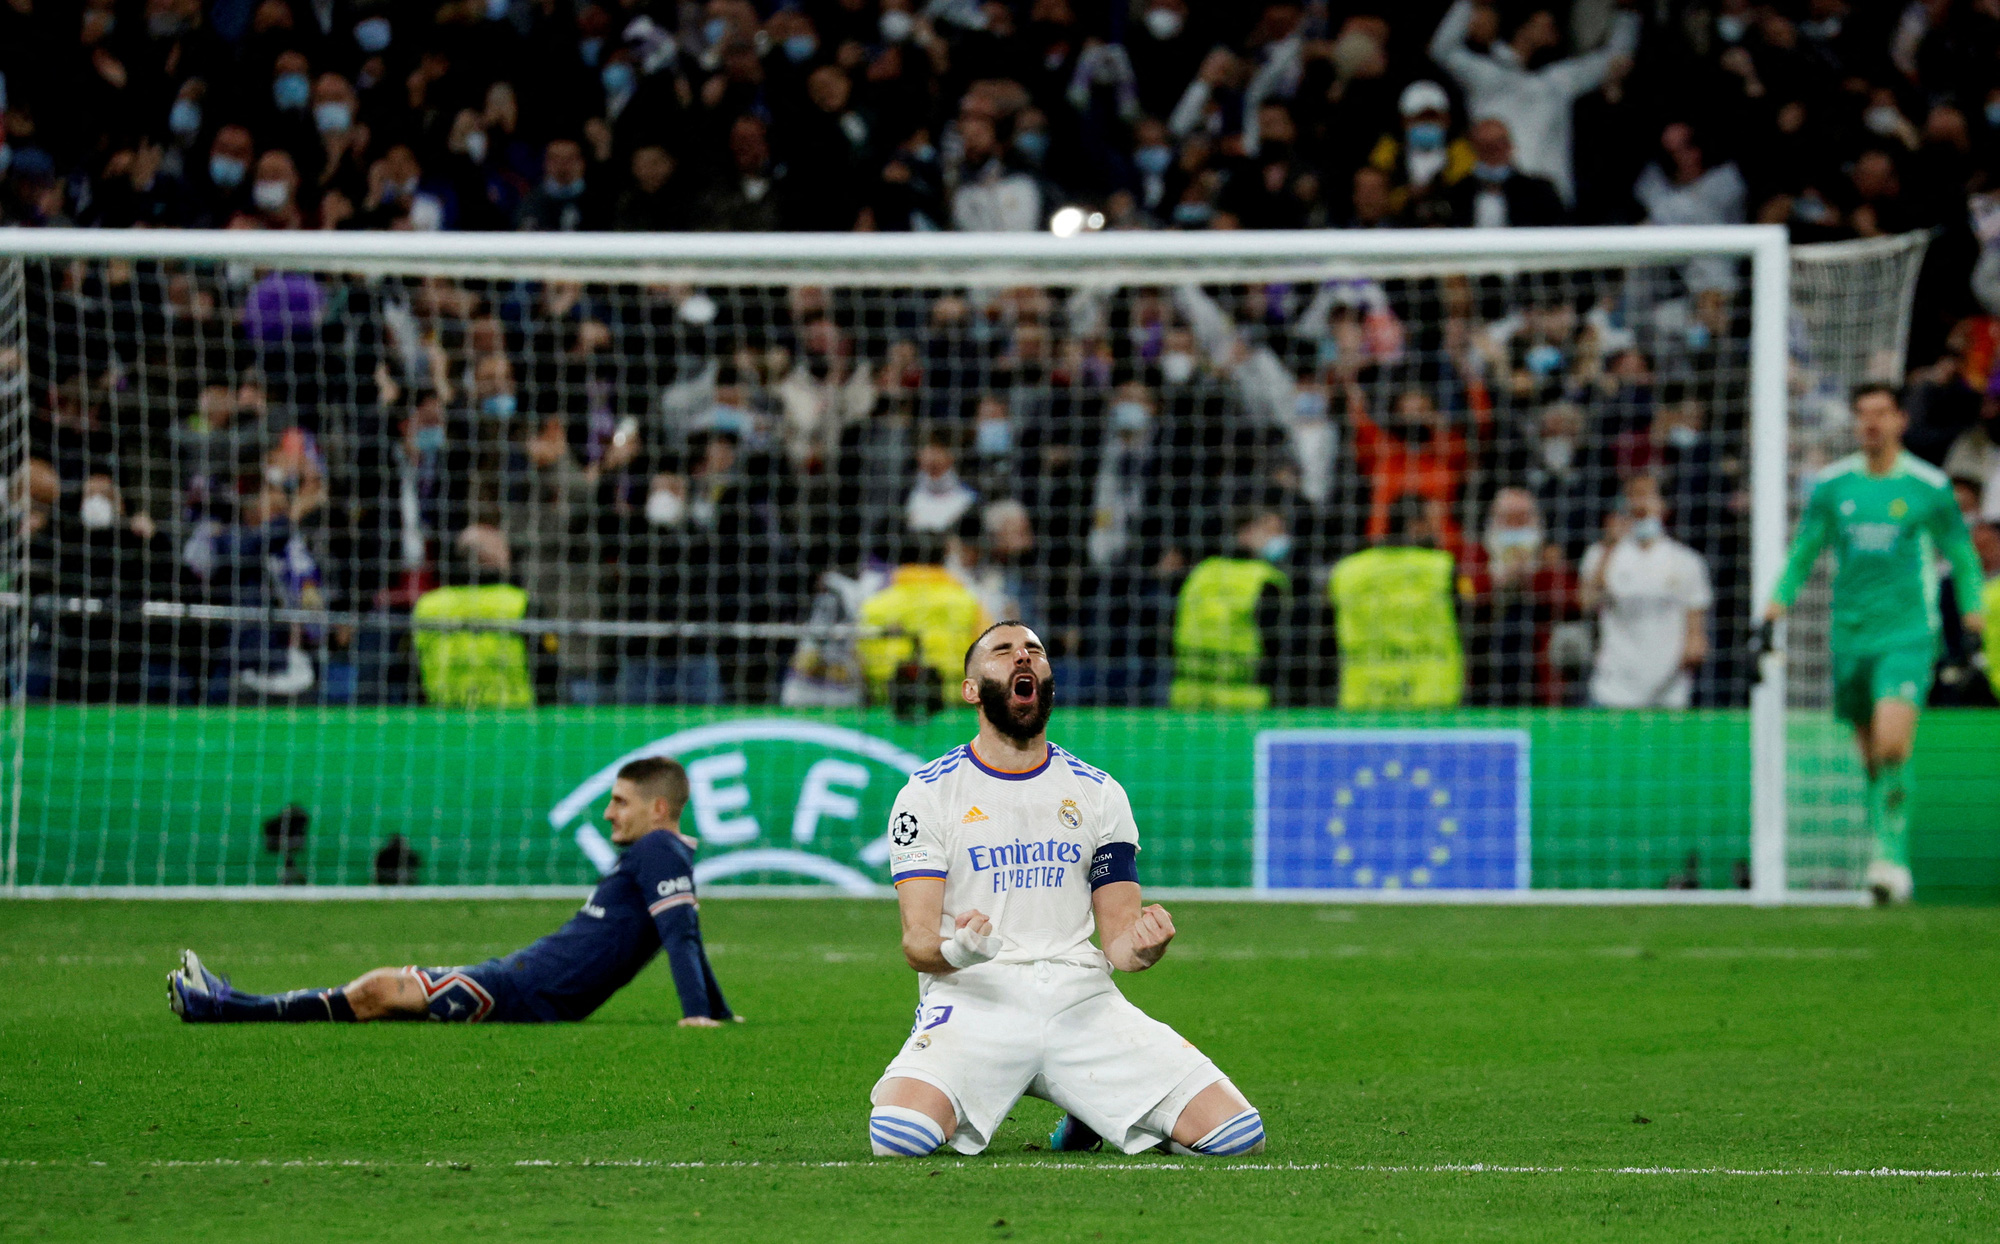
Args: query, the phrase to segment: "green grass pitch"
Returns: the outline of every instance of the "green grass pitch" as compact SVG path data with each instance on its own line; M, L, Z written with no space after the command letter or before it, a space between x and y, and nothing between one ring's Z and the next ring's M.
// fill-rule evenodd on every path
M1273 1141L1262 1158L1228 1162L1043 1153L1054 1109L1024 1100L983 1157L871 1160L863 1127L867 1089L908 1029L915 983L896 952L894 907L878 902L710 900L701 913L718 974L749 1024L721 1031L680 1030L668 973L657 964L587 1023L566 1027L182 1026L164 1005L163 975L184 944L254 990L338 983L373 965L470 961L523 944L566 916L563 903L0 903L0 1239L554 1239L1271 1240L1994 1239L2000 1232L1999 913L1978 910L1402 909L1176 904L1180 938L1161 969L1120 982L1133 999L1208 1051L1262 1109Z

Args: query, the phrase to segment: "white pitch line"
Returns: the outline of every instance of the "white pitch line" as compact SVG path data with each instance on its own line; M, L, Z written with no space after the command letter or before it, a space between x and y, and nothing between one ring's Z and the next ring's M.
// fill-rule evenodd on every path
M1703 1176L1811 1178L1930 1178L1975 1179L2000 1178L2000 1171L1919 1169L1889 1167L1837 1169L1636 1166L1598 1167L1473 1163L1405 1164L1274 1163L999 1160L988 1162L942 1159L958 1170L1032 1170L1089 1173L1201 1172L1210 1173L1322 1172L1326 1173ZM508 1163L485 1163L486 1168L656 1169L661 1170L764 1169L891 1169L898 1163L873 1161L769 1162L750 1160L706 1162L635 1159L571 1160L523 1159ZM294 1168L475 1169L480 1163L445 1161L402 1162L364 1159L213 1159L137 1161L118 1165L178 1168L221 1167ZM109 1167L108 1162L0 1158L0 1167Z

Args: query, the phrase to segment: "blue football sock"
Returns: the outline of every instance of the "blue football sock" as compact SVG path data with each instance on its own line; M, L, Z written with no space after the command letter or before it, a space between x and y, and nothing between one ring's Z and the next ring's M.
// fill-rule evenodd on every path
M216 999L217 1018L224 1022L356 1022L354 1012L344 993L344 986L327 989L301 990L271 995L251 995L229 990L222 992Z
M869 1132L872 1153L877 1156L893 1156L916 1157L928 1155L943 1145L945 1138L934 1120L922 1112L909 1108L893 1106L874 1106L869 1117Z

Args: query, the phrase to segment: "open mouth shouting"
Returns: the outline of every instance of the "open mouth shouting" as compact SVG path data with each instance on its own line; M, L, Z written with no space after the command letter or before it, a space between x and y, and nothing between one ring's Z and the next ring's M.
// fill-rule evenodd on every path
M1010 706L1018 710L1033 707L1038 698L1038 688L1036 679L1030 671L1022 670L1016 672L1012 680Z
M1006 735L1024 743L1031 740L1045 729L1053 708L1051 680L1038 679L1032 670L1022 667L1012 671L1005 682L987 678L980 683L980 701L986 717Z

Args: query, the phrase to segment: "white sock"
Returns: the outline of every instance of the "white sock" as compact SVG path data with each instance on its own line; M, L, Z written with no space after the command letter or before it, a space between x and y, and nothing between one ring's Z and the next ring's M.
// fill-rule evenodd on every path
M872 1153L877 1156L898 1156L909 1157L926 1156L944 1144L945 1139L934 1120L921 1111L899 1106L877 1105L872 1108L869 1120L869 1132Z
M1261 1152L1265 1144L1265 1134L1260 1114L1253 1108L1240 1113L1209 1132L1189 1147L1176 1142L1170 1142L1171 1153L1187 1156L1240 1156Z

